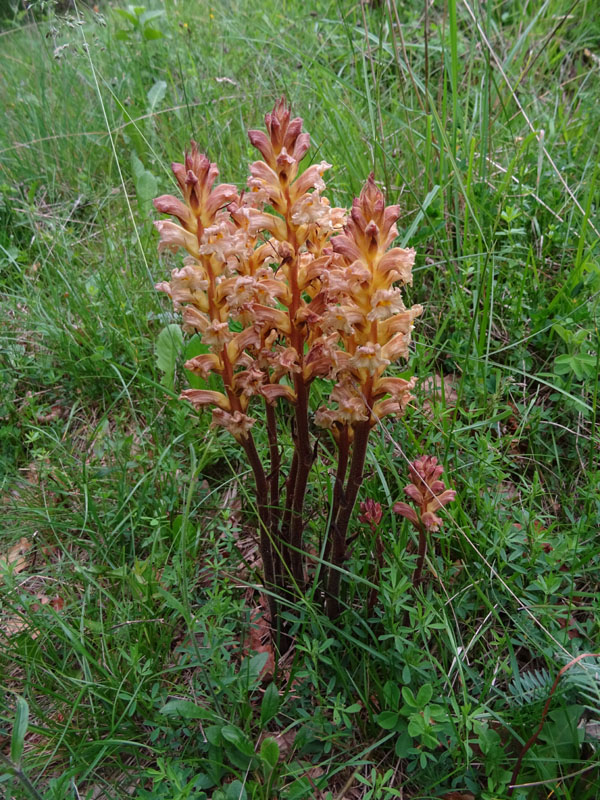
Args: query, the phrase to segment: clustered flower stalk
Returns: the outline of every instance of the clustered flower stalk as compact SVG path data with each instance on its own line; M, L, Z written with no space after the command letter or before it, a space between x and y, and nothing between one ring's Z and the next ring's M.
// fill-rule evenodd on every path
M315 424L330 431L337 459L321 579L323 604L332 618L338 614L341 569L347 557L348 528L362 480L370 430L385 416L402 414L410 400L414 381L385 375L386 368L401 358L407 359L413 321L422 311L421 306L404 307L401 286L411 283L415 250L390 247L397 236L398 205L387 206L371 174L349 212L329 205L322 176L330 166L324 160L300 172L300 163L310 147L309 137L282 98L265 118L266 131L250 130L248 139L263 157L251 164L247 188L239 194L235 185L215 184L219 169L192 144L183 164L171 165L184 199L163 195L154 201L156 209L179 220L155 222L160 234L159 250L187 250L183 267L172 271L171 280L156 287L170 296L176 310L182 313L185 331L198 333L210 351L186 362L186 368L206 380L211 373L221 377L222 391L187 389L181 395L199 409L212 408L212 423L228 430L243 448L254 476L260 532L260 547L273 627L277 627L278 598L292 597L306 590L310 576L306 540L305 498L316 449L309 425L310 391L316 379L329 381L329 398L315 413ZM293 455L286 474L281 460L281 403L293 408ZM268 465L262 462L251 431L261 416L263 406L269 446Z
M378 533L378 529L382 518L383 512L381 504L369 498L359 504L360 512L358 520L364 524L369 526L371 533L371 549L375 556L375 573L373 577L374 586L370 589L368 598L367 607L368 612L372 611L377 599L377 585L383 565L384 555L382 538Z
M427 550L427 531L438 531L444 521L435 513L456 498L456 490L447 489L441 478L443 471L443 466L437 463L437 457L425 455L409 464L409 470L412 482L404 488L404 492L412 502L412 506L400 500L394 504L393 510L410 521L418 532L418 551L417 562L413 576L413 586L416 590L421 582L424 563Z

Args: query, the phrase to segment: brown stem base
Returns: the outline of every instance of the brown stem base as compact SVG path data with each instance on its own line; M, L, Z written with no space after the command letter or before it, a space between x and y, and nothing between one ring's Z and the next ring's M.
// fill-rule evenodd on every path
M364 466L370 429L370 423L367 421L356 424L350 471L345 489L341 498L337 516L333 523L333 534L331 558L327 585L325 606L327 614L331 620L340 616L340 601L339 596L341 581L341 570L346 559L346 542L349 523L363 477Z

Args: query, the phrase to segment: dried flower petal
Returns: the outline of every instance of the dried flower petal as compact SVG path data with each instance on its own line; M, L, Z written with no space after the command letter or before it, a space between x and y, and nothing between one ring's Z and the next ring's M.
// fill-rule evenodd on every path
M383 350L379 344L371 342L357 348L356 352L348 362L348 366L354 369L365 369L370 375L374 375L381 369L390 364L390 359L385 357Z
M260 393L265 381L265 376L263 372L251 366L249 369L239 372L234 375L234 387L237 392L249 397Z
M412 507L401 501L399 501L394 504L393 508L394 512L399 514L407 519L415 525L418 525L419 520L416 511Z
M398 288L378 289L373 295L370 302L372 310L368 313L367 318L370 321L386 319L393 315L406 310L402 298L402 291Z
M293 206L291 210L291 219L294 224L298 226L303 225L309 225L320 221L329 213L329 205L325 198L321 198L318 192L316 191L312 193L303 195Z
M230 403L227 397L220 392L208 390L188 389L181 392L180 399L187 399L197 409L212 405L216 405L225 410L230 410Z
M154 221L154 226L158 229L160 236L160 240L158 249L160 253L167 249L174 253L180 248L184 248L193 255L199 255L198 248L198 244L196 235L189 232L179 225L173 222L165 220Z
M331 168L332 165L322 160L319 164L315 164L309 167L292 185L290 195L293 203L297 200L310 189L315 189L321 192L326 188L322 176L327 169Z
M412 269L415 258L415 251L411 248L409 249L395 248L386 253L377 265L377 269L380 274L385 275L389 273L394 273L390 276L393 281L401 280L402 283L412 285Z
M297 398L296 394L290 386L283 384L274 383L261 386L261 393L268 403L273 404L281 396L293 404L296 402Z
M163 195L154 199L153 203L155 207L159 212L177 217L181 223L190 231L195 233L197 229L197 220L191 209L185 204L175 197L170 195Z
M220 408L214 408L212 415L212 425L224 427L230 433L239 441L246 439L251 428L255 424L256 420L238 411L231 413Z
M189 360L184 364L184 368L199 376L204 380L208 379L211 372L217 372L223 369L223 365L218 355L211 353L201 354Z
M235 334L230 330L228 322L220 322L214 319L202 334L202 339L203 343L213 348L218 352L222 350L224 346L230 342Z

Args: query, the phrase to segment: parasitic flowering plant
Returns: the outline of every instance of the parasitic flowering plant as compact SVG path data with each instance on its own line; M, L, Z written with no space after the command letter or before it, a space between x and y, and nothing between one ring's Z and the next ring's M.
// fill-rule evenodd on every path
M419 546L417 563L413 577L413 584L416 588L421 581L427 546L427 531L438 531L443 523L437 512L456 498L456 490L446 488L445 483L441 479L443 472L443 466L437 462L437 457L425 455L408 464L412 482L404 487L404 492L412 502L412 506L400 500L394 504L393 510L411 523L418 532L419 536Z
M278 599L305 591L311 578L305 506L309 475L317 450L312 427L311 388L317 380L327 382L326 401L314 412L314 423L329 432L336 465L323 554L326 567L319 570L320 595L331 618L339 613L340 575L347 556L348 529L362 479L370 430L387 415L401 415L409 402L414 382L387 374L388 366L408 357L413 322L422 312L421 306L405 307L402 287L411 283L414 250L395 247L399 206L387 205L371 174L349 212L330 204L323 177L331 165L324 161L300 168L311 142L299 117L293 118L283 97L265 117L266 131L250 130L249 140L262 157L251 164L247 187L240 193L235 186L218 182L218 168L192 143L183 163L171 165L182 197L164 195L153 201L157 210L177 220L155 222L160 234L159 250L186 251L182 267L173 270L169 281L158 285L182 314L184 330L198 333L209 351L186 362L186 368L206 380L211 374L220 377L220 391L188 388L181 395L198 409L212 409L212 424L225 428L242 446L254 476L260 532L260 549L273 626L278 618ZM292 419L293 454L289 464L282 464L281 438L285 419ZM263 463L253 434L264 418L269 447Z

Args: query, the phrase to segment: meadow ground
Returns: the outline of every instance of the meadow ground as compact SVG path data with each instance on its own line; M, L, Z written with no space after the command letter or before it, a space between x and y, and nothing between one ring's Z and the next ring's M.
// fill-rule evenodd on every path
M0 170L0 793L13 798L296 799L483 798L592 800L600 795L600 661L581 655L599 650L600 506L598 408L600 263L599 256L600 19L593 0L471 0L376 2L241 0L170 0L144 8L32 2L29 12L1 4ZM156 343L165 326L177 321L166 298L153 288L179 260L158 254L152 197L173 189L169 163L179 159L192 136L219 166L222 180L244 186L254 153L245 135L284 92L313 138L309 159L331 162L327 191L335 204L348 206L371 169L391 202L401 203L400 242L417 250L411 299L426 309L415 331L408 372L420 381L404 419L389 419L374 433L360 498L381 502L383 563L370 616L360 613L374 578L372 536L355 515L353 552L343 579L345 609L334 625L309 600L288 610L296 647L276 665L261 616L251 479L236 442L176 398L188 381L183 369L187 341L157 365ZM458 498L444 512L444 528L430 541L425 579L416 593L410 580L415 561L412 529L391 510L408 480L407 462L423 454L437 455ZM323 535L331 475L319 461L310 476L311 536ZM540 734L519 765L519 755L543 719Z

